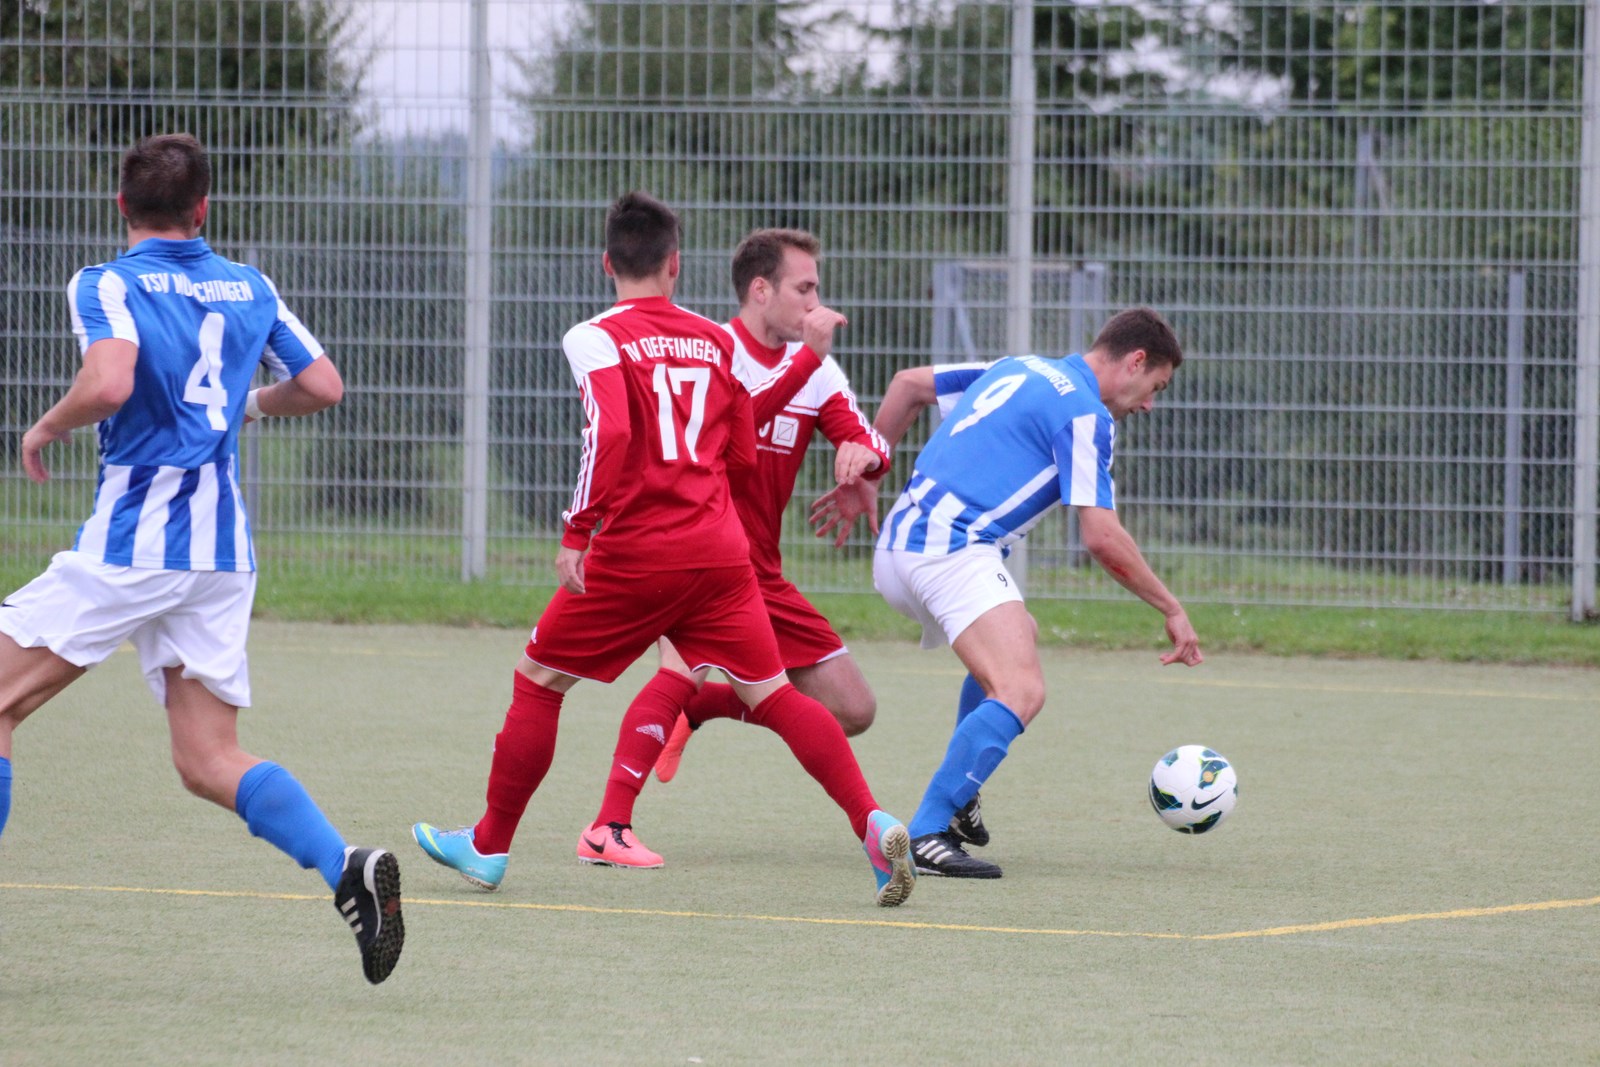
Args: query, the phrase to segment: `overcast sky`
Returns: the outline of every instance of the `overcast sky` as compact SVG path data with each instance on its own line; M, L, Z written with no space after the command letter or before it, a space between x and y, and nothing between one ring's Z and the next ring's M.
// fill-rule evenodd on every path
M440 133L451 128L466 130L471 6L469 0L361 0L354 8L359 28L356 40L373 54L363 87L377 110L379 123L386 132ZM492 80L496 83L496 128L500 136L509 136L516 130L506 90L511 71L503 50L527 51L534 42L530 28L535 14L548 18L560 9L556 3L489 1Z

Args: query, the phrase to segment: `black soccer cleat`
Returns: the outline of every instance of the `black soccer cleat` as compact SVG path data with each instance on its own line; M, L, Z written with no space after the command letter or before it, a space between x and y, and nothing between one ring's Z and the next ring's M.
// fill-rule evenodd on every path
M979 795L975 794L971 800L952 817L948 830L960 842L980 847L988 845L990 841L990 835L982 819Z
M919 836L912 841L912 856L918 874L958 878L996 879L1002 877L1002 870L998 865L973 857L964 850L954 833L946 832Z
M373 984L381 983L390 975L400 957L404 940L404 927L401 907L399 867L396 858L384 849L346 848L344 871L335 892L335 906L354 932L360 949L365 977Z

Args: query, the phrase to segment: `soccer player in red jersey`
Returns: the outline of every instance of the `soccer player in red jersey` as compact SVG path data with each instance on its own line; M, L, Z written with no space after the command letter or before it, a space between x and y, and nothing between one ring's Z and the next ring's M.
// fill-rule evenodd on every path
M580 474L555 565L560 586L538 621L514 675L513 697L493 752L484 814L475 825L447 832L420 822L412 830L427 855L483 889L498 889L516 827L552 761L563 696L582 677L610 682L654 643L666 636L691 668L716 667L730 678L751 719L775 731L845 812L873 867L880 906L903 903L914 885L906 827L879 809L839 725L823 706L795 689L786 676L750 558L749 544L732 503L729 478L747 476L755 464L755 435L750 396L732 373L732 339L721 326L671 303L680 268L678 218L665 204L637 191L621 197L607 213L604 267L615 283L617 304L569 331L563 341L586 414ZM627 825L597 833L596 849L636 847ZM663 739L676 711L672 707L654 725Z
M735 252L730 269L740 313L725 327L734 343L733 371L753 394L757 441L756 473L735 484L734 504L750 542L750 556L787 672L796 688L829 708L847 735L859 734L872 724L876 705L872 690L842 640L825 618L782 573L781 521L811 440L818 429L836 447L835 476L838 481L881 477L889 465L889 448L861 411L844 372L829 354L833 332L844 320L818 300L820 243L811 233L790 229L762 229L748 235ZM671 780L689 732L712 718L744 718L745 706L731 685L704 682L706 671L693 672L667 641L662 643L661 667L625 714L602 807L592 824L578 837L577 856L588 863L647 868L662 866L662 857L637 842L627 849L606 845L608 828L631 827L634 804L644 783L640 769L653 765L662 781ZM681 711L664 749L658 724L666 710Z

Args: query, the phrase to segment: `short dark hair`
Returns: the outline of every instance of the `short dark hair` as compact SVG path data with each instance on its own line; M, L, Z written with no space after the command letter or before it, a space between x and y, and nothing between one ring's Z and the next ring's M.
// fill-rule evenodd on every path
M741 305L747 297L750 286L757 277L776 281L787 249L794 248L815 258L821 258L821 242L809 232L797 229L768 228L753 231L742 240L734 253L731 269L731 276L737 299Z
M188 134L166 134L142 138L122 155L119 186L128 225L146 229L171 229L188 227L194 208L210 193L211 169L205 151L196 138Z
M1107 322L1094 341L1092 348L1103 350L1114 361L1119 360L1131 352L1142 349L1146 355L1147 365L1151 367L1171 366L1175 369L1183 362L1183 353L1172 328L1159 313L1147 307L1136 307L1120 312Z
M678 250L681 230L678 216L666 205L645 192L635 191L621 196L609 209L605 225L605 249L613 271L619 277L636 280L650 277L660 270L670 255Z

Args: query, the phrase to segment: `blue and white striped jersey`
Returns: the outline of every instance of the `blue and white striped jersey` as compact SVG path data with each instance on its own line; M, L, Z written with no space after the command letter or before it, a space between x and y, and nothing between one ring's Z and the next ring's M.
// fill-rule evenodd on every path
M939 556L975 543L1010 544L1020 539L1055 504L1115 508L1111 471L1116 424L1100 398L1098 380L1080 355L1051 359L1031 355L1005 358L990 364L971 364L936 368L935 386L944 420L919 455L909 482L882 525L877 547Z
M99 424L100 468L93 513L80 529L73 549L107 564L169 570L252 571L256 566L237 476L237 442L247 395L258 366L264 364L278 381L295 376L323 353L322 347L281 300L271 281L255 269L217 256L202 239L174 240L154 238L142 241L113 261L79 270L67 287L73 328L82 351L101 339L118 338L139 346L132 393L120 410Z

